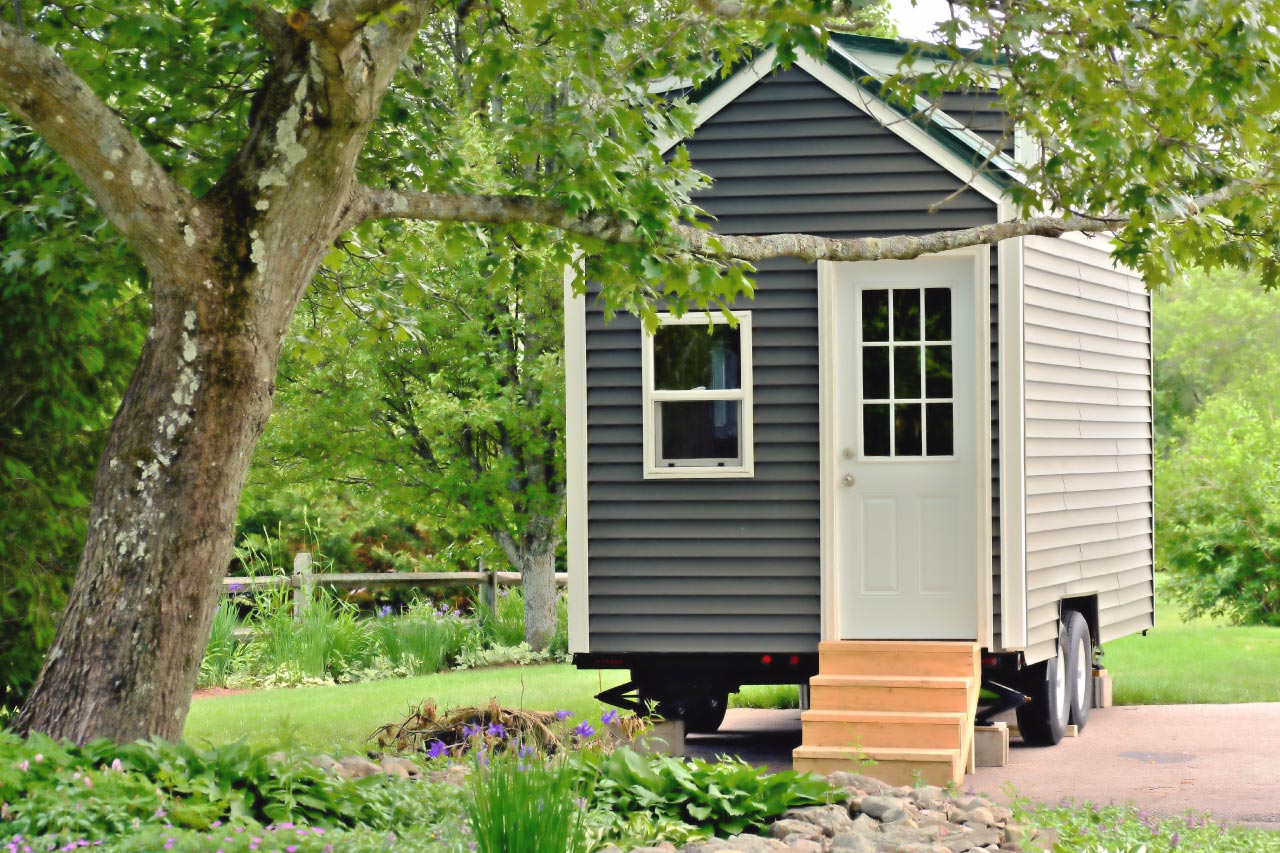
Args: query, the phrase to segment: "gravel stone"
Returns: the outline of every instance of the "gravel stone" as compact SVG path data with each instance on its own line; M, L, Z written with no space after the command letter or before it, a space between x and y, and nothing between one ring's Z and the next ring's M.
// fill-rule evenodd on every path
M380 767L368 759L358 756L346 756L338 761L338 773L345 779L357 779L377 775L382 772Z
M820 830L822 835L830 837L852 828L853 822L847 810L841 806L831 805L829 806L815 806L788 811L783 817L806 822L815 826Z
M864 834L856 832L846 832L837 835L831 840L830 847L831 853L876 853L875 845L870 837Z
M997 822L992 812L989 808L982 806L968 811L961 822L967 824L979 824L983 826L994 826Z
M906 801L895 797L870 796L863 798L861 805L861 811L870 817L885 822L891 822L906 817Z
M822 830L813 823L805 820L785 818L774 823L770 829L770 836L779 839L786 839L790 837L799 837L815 839L821 838L823 834Z

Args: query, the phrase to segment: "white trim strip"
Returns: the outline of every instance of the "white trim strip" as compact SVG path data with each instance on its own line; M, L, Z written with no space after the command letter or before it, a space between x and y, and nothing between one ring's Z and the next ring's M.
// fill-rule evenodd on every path
M1027 610L1025 437L1023 239L1017 238L998 243L999 379L999 406L1001 509L1001 647L1002 651L1025 650L1028 644ZM998 221L1004 221L1015 214L1012 205L1006 202L998 205Z
M565 268L564 290L565 368L566 390L566 482L568 601L569 652L585 653L590 651L588 577L587 426L586 307L586 297L575 294L574 286L581 263L579 256Z
M991 331L990 327L991 261L991 246L976 247L974 273L976 374L978 454L977 486L978 492L978 580L978 639L988 650L993 645L994 631L992 538L993 534L991 473L993 468L991 409Z
M840 592L838 559L840 531L837 514L836 404L835 290L837 275L836 263L819 260L817 266L819 309L818 313L819 357L820 497L820 636L823 641L840 640L839 612Z

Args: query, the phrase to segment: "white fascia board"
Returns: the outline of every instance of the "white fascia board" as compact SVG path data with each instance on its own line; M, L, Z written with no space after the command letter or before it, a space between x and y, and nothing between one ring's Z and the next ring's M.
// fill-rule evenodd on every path
M947 113L921 97L915 97L914 102L914 109L920 114L927 117L934 124L947 131L973 150L975 154L989 160L990 164L1011 175L1018 176L1021 172L1017 160L1001 151ZM829 49L841 56L855 66L865 71L867 75L883 83L889 75L879 74L860 60L858 56L842 46L832 42ZM902 116L878 98L875 99L902 122ZM876 97L868 92L868 97Z
M910 145L989 200L999 203L1005 196L1000 183L986 173L975 169L940 143L910 119L903 116L870 91L850 80L824 62L802 55L796 62L798 66Z
M571 653L589 653L588 559L587 438L586 296L575 294L575 283L582 267L581 257L577 257L565 268L564 285L565 370L566 380L566 539L568 582L568 617L569 649Z
M699 127L772 72L777 62L777 48L770 48L750 62L747 66L736 72L698 103L694 127ZM684 139L679 137L664 137L657 141L658 148L664 154Z

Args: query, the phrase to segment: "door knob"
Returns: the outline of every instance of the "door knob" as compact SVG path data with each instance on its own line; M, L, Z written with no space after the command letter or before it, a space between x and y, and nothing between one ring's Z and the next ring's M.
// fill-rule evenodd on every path
M843 485L847 487L852 487L855 482L854 476L850 474L845 474L842 479Z

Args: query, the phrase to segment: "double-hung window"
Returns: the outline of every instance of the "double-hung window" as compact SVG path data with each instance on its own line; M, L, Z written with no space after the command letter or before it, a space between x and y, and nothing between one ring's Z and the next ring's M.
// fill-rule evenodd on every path
M679 318L660 314L660 325L652 336L642 332L644 461L646 478L753 477L751 334L751 311L735 312L736 325L721 315L691 314Z

